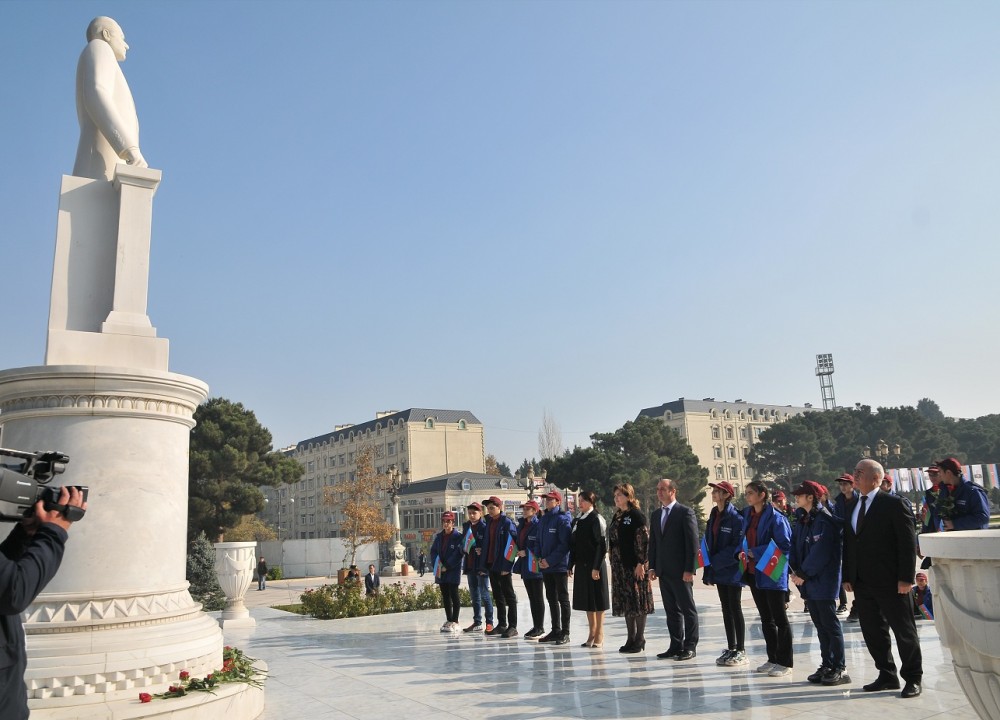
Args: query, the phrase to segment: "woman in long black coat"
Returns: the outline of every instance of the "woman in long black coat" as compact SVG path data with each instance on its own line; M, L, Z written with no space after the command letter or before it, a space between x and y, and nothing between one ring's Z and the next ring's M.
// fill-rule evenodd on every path
M582 491L578 497L581 513L574 522L572 538L572 563L574 575L573 609L587 612L589 635L583 647L602 647L604 635L603 626L604 613L610 606L607 572L605 562L607 552L606 535L606 523L595 508L596 497L591 491Z

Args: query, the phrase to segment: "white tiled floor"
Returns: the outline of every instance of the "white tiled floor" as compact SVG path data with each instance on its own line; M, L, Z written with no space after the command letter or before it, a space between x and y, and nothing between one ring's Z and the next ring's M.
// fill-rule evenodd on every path
M625 656L616 651L625 639L624 620L607 615L604 649L580 648L587 635L584 614L573 613L571 644L563 646L542 645L521 639L508 640L439 633L443 610L320 622L264 607L251 609L259 625L252 631L225 631L226 641L269 664L264 720L355 718L419 720L451 716L470 720L548 718L657 718L668 715L702 718L750 720L793 717L898 720L973 720L977 717L963 696L932 622L918 622L924 661L924 692L919 698L902 700L897 692L864 693L860 687L877 676L856 624L844 624L851 684L834 688L810 685L804 678L819 665L818 640L806 613L792 612L796 669L790 678L773 679L753 674L749 668L723 669L713 663L726 643L715 589L698 587L695 592L701 619L701 640L695 661L680 663L655 658L668 644L662 610L650 619L646 653ZM743 593L748 626L747 648L752 668L765 660L763 641L748 592ZM297 590L247 594L250 601L285 602ZM520 617L528 615L527 598L519 588ZM462 608L463 625L471 621L471 608ZM801 609L801 601L794 600L791 609ZM521 621L522 633L531 622Z

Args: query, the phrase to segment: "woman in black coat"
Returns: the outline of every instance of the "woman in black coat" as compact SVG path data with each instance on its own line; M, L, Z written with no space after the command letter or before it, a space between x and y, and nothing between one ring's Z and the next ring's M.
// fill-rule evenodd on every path
M573 609L586 611L589 629L588 639L582 646L596 648L602 647L604 635L603 626L604 613L610 605L607 573L605 569L605 560L607 553L605 521L595 509L596 496L591 491L581 491L578 497L581 513L574 522L571 545L572 553L572 565L574 574Z

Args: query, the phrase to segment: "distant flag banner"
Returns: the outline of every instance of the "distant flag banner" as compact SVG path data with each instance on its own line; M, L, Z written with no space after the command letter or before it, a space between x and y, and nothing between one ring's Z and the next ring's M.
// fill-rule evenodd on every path
M475 544L475 538L470 527L467 531L464 538L463 543L463 552L467 554L471 551L472 548Z
M740 571L741 575L746 573L747 569L747 564L745 559L749 551L747 543L745 536L743 540L741 546L742 554L739 561Z
M899 487L898 482L898 474L896 470L892 469L885 469L884 474L892 483L894 487Z
M913 471L915 479L914 484L916 490L925 490L930 486L927 482L926 474L923 468L914 468Z
M441 565L439 557L434 560L433 573L435 578L440 578L442 572Z
M925 619L933 621L934 619L932 614L924 604L919 604L918 608L921 614Z
M991 488L996 488L1000 487L1000 481L997 464L988 465L988 476Z
M971 472L971 466L962 466L962 477L966 482L970 482L972 477Z
M758 571L763 573L773 580L778 581L781 577L787 565L787 558L784 553L779 549L772 538L759 562L755 566Z
M538 557L530 550L528 550L527 553L528 566L529 572L535 573L539 573L541 571L540 564Z
M911 478L912 469L907 468L901 468L898 470L899 480L899 486L902 491L909 492L913 490L913 484Z
M515 544L512 536L510 536L505 547L504 552L504 556L506 560L511 561L515 559L517 552L517 548Z
M710 561L706 538L702 537L700 546L698 551L697 564L698 568L703 568L710 565Z
M984 474L982 465L970 465L969 468L971 480L973 482L981 487L984 487Z

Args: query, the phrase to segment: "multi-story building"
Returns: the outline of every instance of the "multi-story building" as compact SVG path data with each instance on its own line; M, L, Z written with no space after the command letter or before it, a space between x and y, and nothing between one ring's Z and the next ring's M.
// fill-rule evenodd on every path
M702 465L709 470L709 482L725 480L733 484L738 493L742 493L743 486L753 478L753 471L746 462L751 447L765 429L788 418L817 410L808 404L801 407L749 403L741 399L730 402L720 402L711 397L698 400L681 398L656 407L643 409L638 415L660 419L686 439ZM706 517L711 505L711 499L709 495L705 501Z
M324 503L326 489L356 477L358 452L371 447L376 475L385 474L393 464L407 483L457 472L485 473L484 435L482 423L469 411L412 408L404 411L378 412L375 419L360 424L339 426L332 432L300 442L284 451L305 466L305 473L298 482L277 488L262 488L268 504L260 517L279 530L280 538L295 539L338 537L340 519L334 509ZM384 503L387 518L391 518L391 504L385 493L379 500Z

